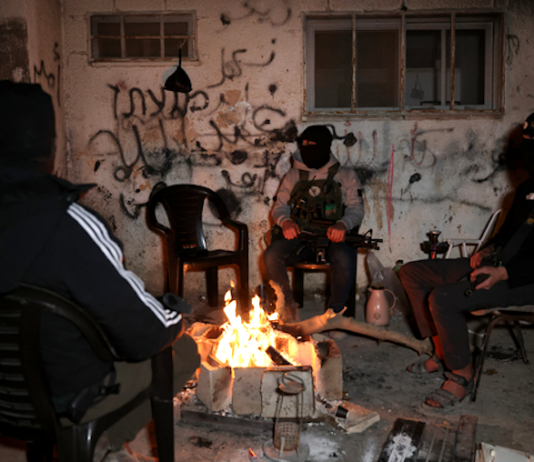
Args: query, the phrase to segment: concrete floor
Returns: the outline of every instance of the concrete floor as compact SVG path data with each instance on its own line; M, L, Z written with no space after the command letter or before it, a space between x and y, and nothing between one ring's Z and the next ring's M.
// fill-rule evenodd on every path
M442 379L433 376L426 380L417 380L405 372L406 365L418 360L418 353L397 344L382 342L349 333L345 338L336 340L343 356L344 371L343 376L346 398L352 402L379 413L381 420L360 434L347 434L326 423L305 425L302 438L310 445L311 462L344 461L376 462L396 418L415 419L456 428L460 415L466 414L478 416L477 441L534 454L534 367L520 361L506 362L486 361L476 403L469 402L448 415L427 415L420 406L426 395L441 385ZM176 460L224 462L248 461L248 448L261 455L263 443L272 439L272 432L255 432L251 429L225 431L207 424L199 426L187 425L180 421L180 407L197 400L193 391L184 391L176 398L175 417ZM0 462L25 462L24 446L0 437ZM209 318L214 322L222 321L221 311L210 311L204 302L194 301L194 313L188 317L188 323ZM140 453L150 454L153 437L149 426L140 433L131 446ZM317 296L312 300L307 300L300 314L302 319L321 313L325 303ZM514 346L507 328L498 328L492 333L492 345L508 348ZM390 329L410 334L411 328L405 315L396 312L390 323ZM534 359L534 332L531 326L524 326L523 331L528 354ZM469 321L473 343L480 340L478 333L485 322L477 318ZM364 319L364 306L358 303L356 320Z

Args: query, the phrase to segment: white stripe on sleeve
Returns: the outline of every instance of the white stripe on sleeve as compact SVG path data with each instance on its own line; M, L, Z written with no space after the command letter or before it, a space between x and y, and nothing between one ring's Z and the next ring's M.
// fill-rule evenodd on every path
M129 284L138 297L166 327L179 323L182 318L181 314L164 308L162 304L144 289L144 282L132 272L125 269L123 263L123 255L119 245L111 239L107 230L103 223L95 216L76 203L72 203L68 208L67 212L87 233L94 242L117 271Z

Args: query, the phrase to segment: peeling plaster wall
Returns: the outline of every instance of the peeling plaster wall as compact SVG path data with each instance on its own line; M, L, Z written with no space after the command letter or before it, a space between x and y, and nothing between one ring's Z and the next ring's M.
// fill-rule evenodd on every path
M101 0L95 1L63 0L65 73L63 85L69 150L69 179L99 184L83 199L107 218L125 245L125 255L131 269L142 276L150 290L160 294L163 290L164 254L161 238L146 228L145 206L154 185L161 180L168 184L191 183L206 186L223 194L235 217L249 225L251 288L260 283L264 245L262 237L270 228L269 213L280 180L289 167L295 131L316 123L332 123L338 137L332 149L342 163L355 168L363 184L366 216L361 230L374 229L374 236L385 239L377 257L388 267L400 258L406 261L427 257L418 247L430 229L438 228L445 237L477 237L491 214L513 190L524 175L518 170L505 170L502 154L508 149L510 135L516 136L524 118L534 110L532 80L534 13L531 0L444 0L428 1L404 0L407 8L505 8L507 46L505 112L500 118L430 119L406 120L390 119L323 119L303 120L304 79L303 12L350 11L400 9L401 0L260 1L170 0L151 1ZM183 62L194 88L190 95L174 95L161 89L171 66L153 63L146 65L88 64L88 17L95 12L119 11L196 10L199 62ZM233 248L234 235L220 228L207 210L205 220L210 247ZM204 287L202 274L186 275L186 296ZM359 286L367 285L362 253L359 258ZM339 139L350 132L358 139L354 145L347 146ZM220 278L221 291L233 274L232 270L225 270Z
M65 111L63 99L62 82L62 12L61 0L26 0L27 10L28 40L28 52L31 82L41 84L42 88L51 95L54 105L56 120L56 154L54 170L58 176L66 176L65 133Z

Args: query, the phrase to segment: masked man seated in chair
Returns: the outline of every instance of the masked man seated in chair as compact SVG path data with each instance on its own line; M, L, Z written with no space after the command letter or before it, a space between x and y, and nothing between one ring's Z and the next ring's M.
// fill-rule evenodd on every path
M530 178L518 186L511 209L497 234L478 252L470 258L424 260L406 264L400 268L400 278L412 305L419 330L423 338L431 337L435 347L433 356L408 366L407 371L415 377L423 378L446 371L446 380L442 386L426 398L423 407L435 411L446 412L451 410L469 397L474 387L472 361L469 344L466 313L478 310L509 306L534 304L534 196L534 113L524 123L521 149Z
M293 167L284 177L278 190L272 213L273 220L281 229L279 239L273 238L264 255L264 260L268 279L274 281L281 287L284 296L288 321L296 320L297 308L290 285L286 267L300 261L315 260L312 248L305 246L301 233L318 233L326 231L329 242L325 258L332 267L332 280L331 295L328 306L337 313L343 310L355 276L357 251L344 242L345 234L361 224L364 214L360 183L353 169L342 166L331 153L332 135L328 127L319 125L306 128L297 140L299 150L293 154ZM324 222L332 223L325 227Z
M0 246L0 294L8 293L24 283L48 289L75 302L89 313L101 326L118 353L133 362L103 362L93 351L81 333L65 319L51 315L43 321L41 343L46 375L55 407L60 415L69 415L69 408L80 395L96 388L100 393L89 403L81 422L91 421L124 405L149 386L152 380L151 357L169 345L174 344L174 380L175 392L179 391L200 365L195 340L184 334L181 314L164 308L160 302L144 289L143 281L124 267L121 241L113 236L107 223L93 211L77 203L80 195L96 185L74 185L47 172L52 171L55 132L54 111L51 98L38 85L20 84L2 81L0 85ZM146 402L107 431L107 441L96 446L105 461L154 460L134 454L123 442L135 439L136 433L151 420L150 400Z

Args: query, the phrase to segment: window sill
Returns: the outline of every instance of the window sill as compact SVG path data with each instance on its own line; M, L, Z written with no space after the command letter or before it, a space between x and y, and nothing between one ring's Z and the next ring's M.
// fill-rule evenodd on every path
M117 60L111 59L107 60L103 59L96 60L92 59L88 59L88 64L93 67L151 67L162 66L166 67L180 64L178 58L160 59L162 58L137 59L133 59ZM197 59L190 59L188 60L182 59L182 67L195 66L199 66L201 62Z
M303 121L313 121L339 119L340 120L365 120L374 119L403 120L418 120L441 119L447 119L451 120L458 119L501 119L504 115L504 110L486 110L444 111L428 110L406 111L374 111L367 111L349 112L345 111L333 112L304 112L302 117Z

